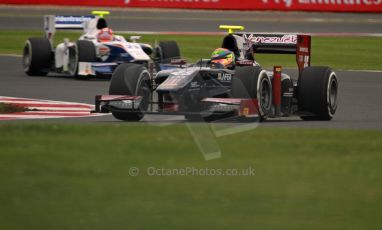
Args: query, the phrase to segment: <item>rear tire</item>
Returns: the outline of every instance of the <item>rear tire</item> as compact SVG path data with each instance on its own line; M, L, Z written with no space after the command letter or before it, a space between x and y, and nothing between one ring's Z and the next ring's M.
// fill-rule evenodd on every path
M328 67L308 67L303 70L298 82L298 96L299 110L304 112L308 112L314 114L313 116L300 116L304 120L331 120L336 111L337 107L338 81L335 73Z
M237 67L235 75L232 79L232 88L231 90L233 98L246 98L257 99L258 103L260 119L263 120L268 116L271 110L272 106L272 85L270 80L265 70L262 70L261 67L255 66L257 67L249 66L245 66L243 67Z
M180 50L176 42L174 41L161 41L156 48L156 57L159 63L164 64L170 63L171 61L171 59L176 59L181 57Z
M52 48L50 43L48 39L44 38L29 38L26 42L24 47L23 54L23 63L24 71L27 75L32 76L46 76L49 72L51 67L52 59Z
M141 111L147 110L148 106L150 92L150 75L147 69L143 66L136 64L126 63L118 66L113 73L109 89L109 95L122 95L141 96L143 97L140 108L140 112L112 112L113 116L119 120L128 121L138 121L142 119L144 115Z

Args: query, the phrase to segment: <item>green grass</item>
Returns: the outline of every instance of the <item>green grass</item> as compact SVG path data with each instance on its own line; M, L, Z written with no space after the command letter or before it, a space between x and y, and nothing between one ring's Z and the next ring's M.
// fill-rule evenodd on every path
M382 38L372 37L313 37L312 44L312 65L326 65L336 69L360 69L381 70L382 68ZM201 58L208 58L214 49L220 46L222 41L222 36L186 36L164 35L143 35L141 42L154 44L154 40L176 40L181 48L182 55L188 59L194 61ZM0 30L0 53L5 54L21 54L23 45L26 39L33 36L42 36L42 32L30 31L21 32L19 31L10 31ZM257 59L263 66L268 67L275 65L281 65L285 67L296 67L295 55L258 55ZM55 41L61 42L64 37L69 37L73 42L79 37L79 33L67 32L58 32ZM126 35L127 39L130 36Z
M382 225L382 176L381 167L382 131L371 131L284 129L266 129L262 128L217 139L223 154L221 159L209 161L203 159L186 127L182 125L160 127L141 124L124 123L104 125L0 124L0 229L202 229L369 229L379 229ZM186 176L161 177L144 175L145 168L150 167L176 168L189 167L216 169L221 168L254 168L256 175L248 177L236 177L222 176L218 177ZM129 177L129 169L132 165L141 169L141 176Z

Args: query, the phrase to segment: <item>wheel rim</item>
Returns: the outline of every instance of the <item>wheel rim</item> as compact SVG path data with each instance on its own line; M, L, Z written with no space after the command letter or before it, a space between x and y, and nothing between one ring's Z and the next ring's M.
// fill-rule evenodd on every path
M78 56L76 50L77 49L72 48L70 49L69 50L69 61L68 70L71 76L75 76L77 72L78 60Z
M30 54L31 56L30 52L31 54L30 50L30 46L28 42L24 48L23 57L23 63L25 71L28 71L30 67L31 61Z
M140 88L138 94L138 96L142 96L142 100L141 102L140 109L144 111L147 110L149 103L149 95L150 91L146 83L143 83Z
M330 78L330 81L328 87L328 105L331 113L334 113L337 107L337 99L338 87L338 83L335 77L334 73L333 73Z
M137 94L138 96L142 96L142 100L140 106L140 110L143 111L147 110L149 105L150 91L149 80L149 76L148 72L144 71L143 73L142 71L142 76L140 77L140 81L139 86L137 90Z
M271 104L271 92L270 85L266 78L265 77L262 81L260 91L260 106L262 107L263 111L267 111L269 108Z

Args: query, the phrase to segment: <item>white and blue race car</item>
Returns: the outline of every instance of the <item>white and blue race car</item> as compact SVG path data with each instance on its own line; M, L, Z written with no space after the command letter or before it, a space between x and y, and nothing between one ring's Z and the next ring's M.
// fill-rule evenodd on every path
M173 41L167 41L159 42L154 51L150 44L137 43L140 37L136 36L130 37L130 42L126 40L123 36L113 34L112 39L106 40L100 40L98 36L107 28L107 23L103 15L110 13L106 11L92 11L93 15L85 16L66 16L44 15L44 25L45 37L33 37L28 39L25 44L23 51L23 67L26 74L32 76L44 76L52 72L66 74L74 77L83 78L94 76L111 76L116 67L123 63L130 63L141 64L149 68L151 65L159 71L164 64L171 61L171 59L180 57L180 52L177 43ZM84 32L76 42L72 42L66 39L54 48L53 38L57 30L82 30Z

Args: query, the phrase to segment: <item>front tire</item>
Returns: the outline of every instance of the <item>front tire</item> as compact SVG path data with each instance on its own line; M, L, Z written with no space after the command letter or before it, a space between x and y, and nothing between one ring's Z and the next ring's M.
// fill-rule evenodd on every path
M258 100L259 113L261 120L264 120L270 113L272 105L272 85L270 80L265 70L262 70L262 68L257 66L246 66L242 67L237 67L235 75L232 79L232 88L231 90L233 98L249 98Z
M150 90L150 75L147 69L141 65L128 63L118 65L112 76L110 85L109 90L109 95L123 95L138 96L142 96L143 98L141 102L140 108L138 112L112 112L113 116L119 120L128 121L138 121L142 119L144 115L141 111L147 110L151 91Z
M93 42L85 40L78 40L76 44L77 46L78 61L81 62L95 62L97 58L96 53L95 46Z
M49 72L51 67L52 59L52 48L50 43L48 39L44 38L29 38L26 42L23 51L23 65L24 71L27 75L32 76L46 76Z
M86 76L82 76L78 75L79 62L96 62L97 60L96 52L94 43L90 41L84 40L78 40L76 43L76 49L70 50L70 51L74 52L74 54L70 56L70 74L78 79L85 79Z
M300 116L304 120L331 120L336 112L337 106L338 85L338 81L335 72L328 67L306 67L302 72L298 82L298 96L299 110L304 112L308 112L314 114L311 116Z

